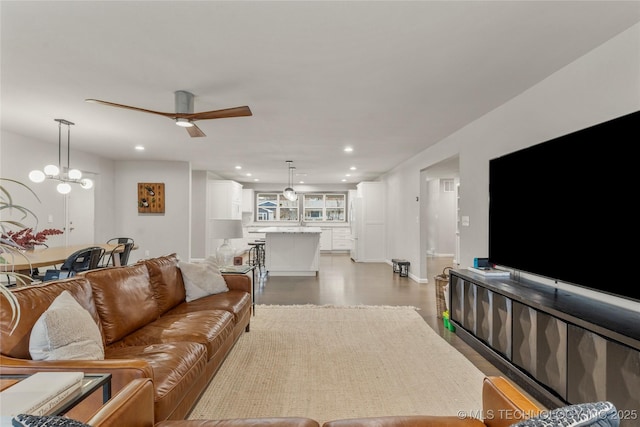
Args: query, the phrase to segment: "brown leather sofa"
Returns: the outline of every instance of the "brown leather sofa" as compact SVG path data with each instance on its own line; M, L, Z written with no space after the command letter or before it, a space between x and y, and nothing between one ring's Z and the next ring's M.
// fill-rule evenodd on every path
M176 254L145 260L133 265L94 270L73 278L20 288L13 291L21 306L21 317L16 329L11 333L11 311L4 296L0 301L0 374L30 374L40 371L65 370L78 370L89 373L101 373L108 372L112 374L112 394L129 386L132 380L142 378L151 379L153 386L153 414L155 421L185 418L223 362L228 353L242 333L249 330L251 311L251 278L245 275L224 275L229 291L187 302L182 275L178 267ZM63 290L69 291L90 314L98 326L102 335L105 352L105 360L74 360L36 361L31 359L29 349L30 333L36 321ZM82 419L94 412L101 402L92 405L88 403L73 413L74 417Z
M423 415L378 417L336 420L325 422L322 427L506 427L520 420L537 415L543 410L516 389L511 382L502 377L493 376L484 378L482 393L482 414L466 414L462 412L452 416L437 416ZM240 427L258 426L269 427L275 426L288 427L321 427L317 421L307 418L288 417L229 419L223 420L172 420L155 423L153 412L153 388L149 379L134 380L90 418L88 424L94 427Z

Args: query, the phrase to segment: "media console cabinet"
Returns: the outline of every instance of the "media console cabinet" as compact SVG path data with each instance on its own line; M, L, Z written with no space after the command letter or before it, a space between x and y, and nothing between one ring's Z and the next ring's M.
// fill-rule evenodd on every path
M456 325L458 336L497 366L544 405L551 408L568 404L606 400L611 401L619 411L623 426L640 426L640 311L629 310L616 305L527 280L502 277L487 277L466 269L450 271L449 302L450 320ZM602 280L625 280L619 277L603 277Z

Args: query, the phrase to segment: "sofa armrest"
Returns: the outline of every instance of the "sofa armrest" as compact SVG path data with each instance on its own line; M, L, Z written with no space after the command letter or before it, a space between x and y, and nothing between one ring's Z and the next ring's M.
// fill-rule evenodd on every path
M147 378L133 380L115 395L92 416L86 423L95 427L119 427L123 426L154 427L154 397L153 384L151 380Z
M79 360L39 361L11 358L6 356L0 355L0 373L5 374L32 374L42 371L81 371L87 373L111 373L112 377L111 382L113 391L115 392L126 386L128 383L137 378L153 378L153 369L147 362L135 359Z
M227 286L231 290L238 290L246 292L251 294L252 290L251 278L249 275L241 274L222 274Z
M539 407L523 394L515 388L513 384L503 377L495 376L488 376L483 380L482 394L484 421L487 427L507 427L518 421L538 415L544 409Z

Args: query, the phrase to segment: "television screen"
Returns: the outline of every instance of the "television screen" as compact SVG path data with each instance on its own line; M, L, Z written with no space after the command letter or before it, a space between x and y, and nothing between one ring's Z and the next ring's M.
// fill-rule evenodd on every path
M639 193L636 169L640 171L640 162L632 154L640 141L640 111L581 130L490 160L489 211L489 261L494 264L632 299L640 300L640 286L627 275L620 274L620 269L634 265L636 251L625 249L634 245L637 225L633 220L635 196Z

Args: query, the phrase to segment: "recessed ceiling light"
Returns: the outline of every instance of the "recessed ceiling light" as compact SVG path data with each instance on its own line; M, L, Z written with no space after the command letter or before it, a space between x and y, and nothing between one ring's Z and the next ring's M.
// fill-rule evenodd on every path
M304 181L299 181L299 184L304 184Z
M251 173L247 173L246 176L249 177L253 175Z
M238 165L234 167L236 168L235 169L239 170L242 169L242 166Z
M144 146L138 145L136 147L135 145L135 150L139 151L143 151L145 150Z
M350 174L345 174L346 177L350 177L352 175Z
M351 170L355 170L358 169L354 166L351 166L350 169Z
M258 178L254 178L254 182L258 182L260 180Z
M347 179L343 179L340 181L345 182L347 181Z
M353 150L353 148L351 147L345 147L344 150L346 152L352 152Z

